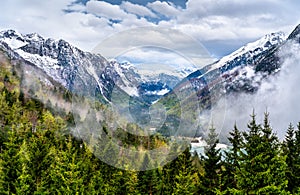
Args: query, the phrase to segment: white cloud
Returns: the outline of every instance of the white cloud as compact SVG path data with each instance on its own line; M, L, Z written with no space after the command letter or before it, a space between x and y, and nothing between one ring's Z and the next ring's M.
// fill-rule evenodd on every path
M192 63L182 56L174 52L167 49L158 48L152 47L148 47L144 48L136 48L125 53L120 56L117 58L129 61L127 60L132 60L132 61L142 65L143 63L152 64L164 64L172 66L178 65L189 66L187 65L192 65ZM148 62L143 61L146 59L151 59L151 61L146 61Z
M299 5L295 6L294 3L285 1L273 0L262 1L256 0L251 1L241 0L234 0L229 2L225 0L204 0L200 2L197 0L189 0L186 5L186 9L182 10L182 13L177 18L177 26L181 29L185 29L186 32L191 31L201 40L224 40L255 39L268 33L280 30L290 31L296 24L299 20L298 13ZM198 36L195 34L199 32ZM191 27L190 29L185 27Z
M142 17L148 16L153 18L157 17L153 12L146 7L136 4L131 3L127 1L123 1L121 5L120 6L122 9L130 13L135 14L139 16L144 16Z
M105 58L113 59L121 55L127 54L125 55L128 60L132 54L131 59L140 63L143 58L144 63L152 63L153 59L157 59L170 65L175 65L177 61L170 61L171 57L167 60L163 58L163 54L168 52L175 53L179 56L186 61L190 61L189 64L193 64L201 68L205 65L213 62L209 54L205 49L198 41L187 35L178 31L166 28L150 27L143 27L134 29L121 32L116 34L100 43L93 51L102 54ZM156 54L149 52L153 50L139 50L146 47L156 48L155 53ZM179 59L177 65L183 64L185 65L188 63L182 63ZM139 55L135 52L131 52L137 50ZM159 62L154 62L156 64Z
M67 9L68 11L77 12L82 12L86 11L86 6L82 4L74 4L76 3L69 5Z
M250 115L254 109L255 113L257 116L257 123L262 123L266 111L270 112L270 121L275 133L276 131L280 138L283 138L286 132L287 127L291 122L295 127L300 119L300 106L299 102L300 96L299 85L300 79L299 74L300 68L299 64L300 58L300 47L299 43L293 44L290 43L286 45L280 50L279 55L283 62L280 73L271 75L266 79L264 79L261 86L255 94L242 94L244 93L229 95L221 100L212 110L211 114L218 129L225 133L233 129L233 124L236 122L240 130L247 130L247 124L250 120Z
M132 16L125 19L120 23L117 23L113 25L116 31L114 32L118 32L133 28L144 26L150 26L154 25L153 23L149 23L145 18L139 18L139 19L134 15L132 15ZM132 37L134 37L133 34Z
M87 6L87 11L101 17L105 17L110 19L121 20L127 17L129 15L121 9L120 8L118 5L113 5L109 3L102 1L97 1L93 0L88 2L87 1L86 8Z
M197 68L190 59L186 58L188 56L183 56L173 51L167 49L156 47L144 47L140 48L134 48L116 57L116 60L123 62L129 62L134 65L134 66L143 76L147 75L152 76L156 75L157 76L162 73L173 75L183 78L193 71L195 71ZM191 71L189 72L182 72L183 69Z
M156 2L149 3L148 2L147 7L151 8L154 11L161 14L171 18L178 16L180 14L180 10L175 7L173 3L162 1L154 1Z
M85 50L90 50L98 43L107 38L111 34L137 27L144 26L154 26L177 29L184 32L202 42L208 41L212 42L215 41L219 43L226 42L223 47L227 47L231 50L229 43L238 42L243 43L257 39L265 34L281 30L289 33L299 21L300 12L299 14L300 3L290 0L285 1L275 0L262 1L258 0L249 1L245 0L235 0L231 1L221 0L188 0L185 8L177 7L173 4L165 1L157 1L147 4L146 7L125 1L120 5L113 5L104 1L98 1L92 0L88 1L86 5L82 4L74 4L75 0L51 0L47 1L33 0L11 0L1 2L0 13L1 13L0 24L0 28L4 29L11 28L15 29L23 33L37 32L46 37L61 38L65 39ZM70 13L64 12L63 10L74 11ZM113 20L118 20L118 23L113 23ZM144 17L154 17L151 19Z

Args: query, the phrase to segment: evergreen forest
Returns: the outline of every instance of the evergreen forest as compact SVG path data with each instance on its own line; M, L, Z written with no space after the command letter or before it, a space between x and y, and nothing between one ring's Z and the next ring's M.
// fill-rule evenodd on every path
M281 141L274 132L269 121L269 114L265 113L264 122L257 122L254 112L249 119L248 128L240 130L235 124L227 139L231 145L227 151L222 152L216 147L219 140L213 125L209 130L209 134L206 140L207 144L203 155L191 154L189 147L175 159L164 166L153 170L143 171L128 171L118 169L99 160L84 142L76 138L68 131L68 127L74 125L72 114L55 112L39 101L22 93L18 76L10 67L1 63L0 79L0 194L111 194L178 194L182 195L195 194L294 194L300 194L300 123L296 128L292 124L287 127L285 139ZM157 134L154 144L163 144L166 140ZM123 138L135 145L138 140ZM146 155L144 161L152 161Z

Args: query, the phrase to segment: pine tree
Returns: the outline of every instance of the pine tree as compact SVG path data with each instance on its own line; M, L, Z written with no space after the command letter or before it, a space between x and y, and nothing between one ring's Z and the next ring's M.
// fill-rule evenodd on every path
M108 186L109 185L105 185L105 180L104 182L102 171L100 170L95 170L93 174L90 178L90 180L87 188L88 192L92 195L101 194L107 194L109 193Z
M283 154L286 155L286 160L287 168L286 175L288 179L288 189L291 193L295 193L297 189L296 190L296 186L299 186L299 183L297 183L297 179L295 174L297 174L297 172L296 159L298 154L297 153L296 145L295 130L292 124L290 124L287 131L285 139L283 145Z
M6 99L6 93L0 91L0 125L0 152L1 152L4 146L4 142L8 141L7 140L9 128L7 125L7 117L9 114L9 108L8 104L5 99Z
M18 158L18 153L22 142L18 136L16 128L15 128L9 132L8 131L8 135L7 142L4 143L2 153L0 153L0 192L2 192L8 194L15 194L16 192L15 184L18 178L22 168L20 166Z
M22 116L21 114L23 110L22 105L21 107L21 102L17 99L9 109L9 114L8 112L7 118L9 122L10 125L15 124L13 125L17 125L20 124L21 116Z
M294 177L293 176L294 180L293 184L294 183L295 184L293 190L298 192L299 194L300 190L300 157L300 121L297 126L297 128L295 132L295 149L293 150L294 154L294 157L293 161L294 161L293 165L294 169L293 171Z
M142 162L140 169L141 170L138 174L138 184L139 192L142 194L157 194L156 188L155 187L158 181L157 181L158 179L156 170L147 170L152 167L152 163L151 161L148 153L146 153Z
M131 195L139 193L138 192L137 186L138 182L138 176L136 172L127 170L128 171L124 170L116 169L115 168L113 176L114 180L116 186L118 186L116 190L116 194L127 194Z
M92 175L90 182L88 186L88 191L92 194L117 194L117 191L119 187L119 184L117 183L114 173L115 175L116 168L110 166L101 161L97 161L97 166L95 169L93 174Z
M242 133L238 130L237 126L235 123L233 131L229 132L230 137L228 137L228 139L231 145L231 147L229 151L225 151L225 159L224 166L225 170L222 174L223 186L225 189L230 188L236 188L237 182L235 175L238 168L239 170L239 162L241 153L241 149L243 141ZM230 193L225 191L224 191L223 194Z
M190 153L190 147L189 147L180 155L179 155L175 162L176 162L176 167L178 167L178 173L175 177L174 195L175 194L195 194L197 190L196 185L197 185L198 177L197 173L195 169L192 164L192 157Z
M245 142L243 145L243 152L241 156L240 167L236 173L237 184L237 188L231 189L230 192L232 193L245 194L284 194L287 192L285 190L287 186L287 179L285 175L286 167L285 160L280 154L279 146L277 138L272 132L269 122L268 118L268 114L266 112L263 126L257 125L254 113L252 116L252 119L248 126L249 132L244 133Z
M35 182L32 177L31 170L30 172L30 168L28 165L30 162L30 154L28 150L27 142L24 140L22 145L20 148L20 150L17 155L18 157L18 161L20 165L21 170L19 170L18 177L16 181L16 193L19 194L33 194L31 193L35 191L34 185L35 187Z
M51 166L51 170L49 174L50 178L49 179L51 193L66 194L75 194L79 193L80 194L84 192L85 187L83 183L85 176L85 174L81 172L82 159L78 158L78 152L74 146L71 135L67 139L66 147L59 150L51 149L55 150L51 153L55 154L55 158Z
M31 156L31 160L28 164L30 167L33 180L34 179L35 183L35 187L37 191L42 191L46 189L47 189L46 184L44 179L45 179L50 172L50 168L51 164L55 161L54 155L51 155L51 149L52 147L53 149L56 144L56 140L54 138L54 132L51 132L47 130L43 131L38 131L33 134L29 139L30 144L29 144L28 148Z
M207 146L205 147L204 156L201 157L203 165L204 170L204 174L200 177L201 184L199 193L211 195L209 194L215 194L216 192L221 190L221 185L220 181L221 175L221 156L220 149L215 148L219 142L219 140L215 131L216 130L213 125L212 125L209 130L208 139L207 137L206 143L207 141Z

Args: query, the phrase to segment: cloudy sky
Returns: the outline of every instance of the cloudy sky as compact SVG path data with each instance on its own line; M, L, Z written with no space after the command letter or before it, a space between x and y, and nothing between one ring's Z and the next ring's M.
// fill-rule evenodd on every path
M160 1L152 0L148 1L140 0L129 0L127 1L117 0L28 0L5 0L1 2L0 13L0 29L15 29L22 33L27 33L36 32L45 37L52 37L56 39L62 38L70 42L83 50L91 51L101 42L117 33L137 27L145 27L149 26L175 29L188 35L198 41L215 57L220 57L230 53L246 43L255 40L268 33L282 31L289 33L300 21L300 5L299 1L289 0L217 0L180 0Z

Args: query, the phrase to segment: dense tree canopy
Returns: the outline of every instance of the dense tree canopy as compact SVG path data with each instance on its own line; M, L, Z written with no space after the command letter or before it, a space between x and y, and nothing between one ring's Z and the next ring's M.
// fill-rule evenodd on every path
M152 170L138 172L121 170L106 164L94 156L95 149L89 147L86 143L72 136L68 128L74 124L74 113L56 112L49 107L51 101L45 105L37 100L21 92L20 83L16 75L11 73L6 64L1 64L0 71L0 194L290 194L300 193L300 122L296 130L291 124L288 128L285 140L281 143L273 132L269 120L268 112L262 124L257 123L254 113L246 131L240 131L236 125L228 138L231 145L225 152L217 148L218 136L213 125L210 129L204 154L200 155L196 153L191 155L189 146L174 160L162 167ZM134 147L142 150L151 149L165 145L166 140L158 134L150 137L140 137L131 135L119 127L114 133L104 124L103 128L104 132L119 139L122 147ZM144 169L152 162L150 156L145 154L138 164ZM111 146L103 146L105 153L118 152L110 150ZM64 99L70 99L71 93L65 92ZM136 125L132 124L126 128L137 129ZM94 138L101 144L101 136ZM174 146L171 150L175 151L179 148ZM86 127L88 132L91 127Z

